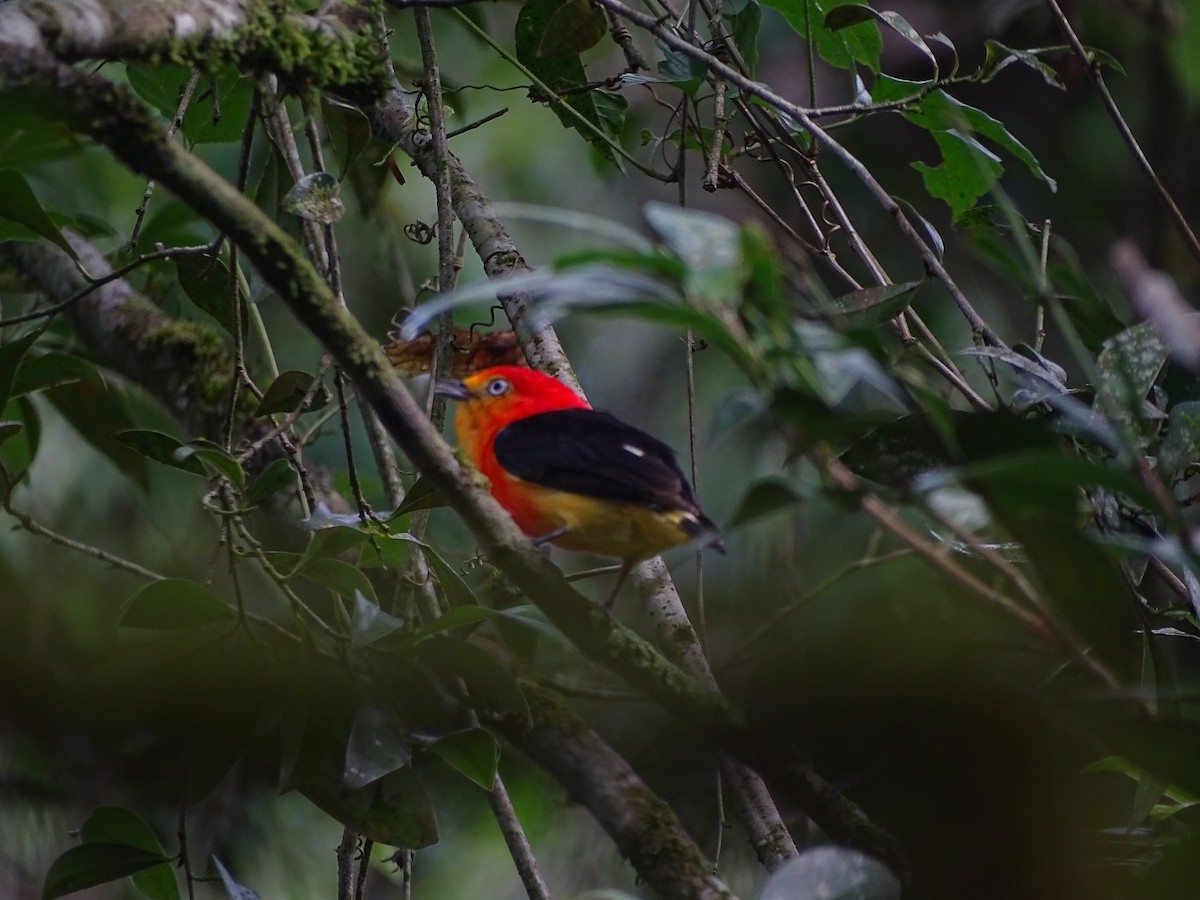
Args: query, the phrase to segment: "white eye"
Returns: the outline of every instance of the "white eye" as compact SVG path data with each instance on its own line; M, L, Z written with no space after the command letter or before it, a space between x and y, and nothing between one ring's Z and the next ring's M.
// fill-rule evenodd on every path
M510 389L510 383L505 378L496 378L487 383L486 390L489 395L495 397L499 397L508 393Z

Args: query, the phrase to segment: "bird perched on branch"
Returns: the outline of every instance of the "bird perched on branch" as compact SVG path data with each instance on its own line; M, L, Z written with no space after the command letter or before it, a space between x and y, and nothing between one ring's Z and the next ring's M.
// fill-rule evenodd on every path
M701 538L722 551L715 523L702 511L672 449L659 440L605 412L595 410L560 381L534 370L512 366L495 366L458 380L439 381L437 391L458 401L454 430L467 457L490 481L492 495L534 541L621 559L622 564L616 585L604 605L610 608L632 566L669 548Z

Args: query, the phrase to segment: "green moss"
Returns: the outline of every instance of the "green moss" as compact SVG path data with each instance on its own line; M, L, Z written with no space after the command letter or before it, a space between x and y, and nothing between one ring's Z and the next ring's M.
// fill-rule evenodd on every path
M226 415L233 375L233 362L223 338L210 328L195 322L171 321L157 324L146 331L142 338L141 352L164 374L154 392L176 413L183 412L198 430L209 436L216 435ZM238 417L248 417L252 411L253 397L242 391L239 395Z
M265 0L245 5L247 22L230 33L215 40L187 40L174 44L166 53L174 62L202 66L207 70L228 63L244 72L273 73L278 75L285 92L300 95L331 89L357 103L371 103L391 88L391 79L386 70L378 41L367 27L357 32L330 18L323 18L324 28L312 28L313 18L300 16L286 4Z

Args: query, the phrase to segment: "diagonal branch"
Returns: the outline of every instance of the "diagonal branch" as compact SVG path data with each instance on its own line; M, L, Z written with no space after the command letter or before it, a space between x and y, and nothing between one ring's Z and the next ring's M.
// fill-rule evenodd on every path
M28 90L77 129L93 137L133 170L155 178L231 237L293 313L334 356L403 450L450 502L491 558L584 653L617 673L696 729L735 753L788 791L833 839L875 855L909 877L894 838L874 824L851 801L813 772L809 763L777 738L751 729L728 703L663 659L645 640L615 622L573 589L457 460L407 391L378 344L337 300L295 242L239 191L191 154L165 139L152 113L132 94L97 75L74 70L38 53L20 52L0 56L0 90Z

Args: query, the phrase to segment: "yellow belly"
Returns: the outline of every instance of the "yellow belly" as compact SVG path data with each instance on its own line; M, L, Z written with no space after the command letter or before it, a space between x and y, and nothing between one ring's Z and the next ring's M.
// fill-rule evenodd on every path
M658 511L634 504L605 500L524 483L524 496L538 511L540 520L534 530L546 534L565 527L566 533L551 542L565 549L588 552L635 561L655 556L670 548L689 541L691 537L680 523L686 514L679 511ZM553 527L541 527L553 521Z

